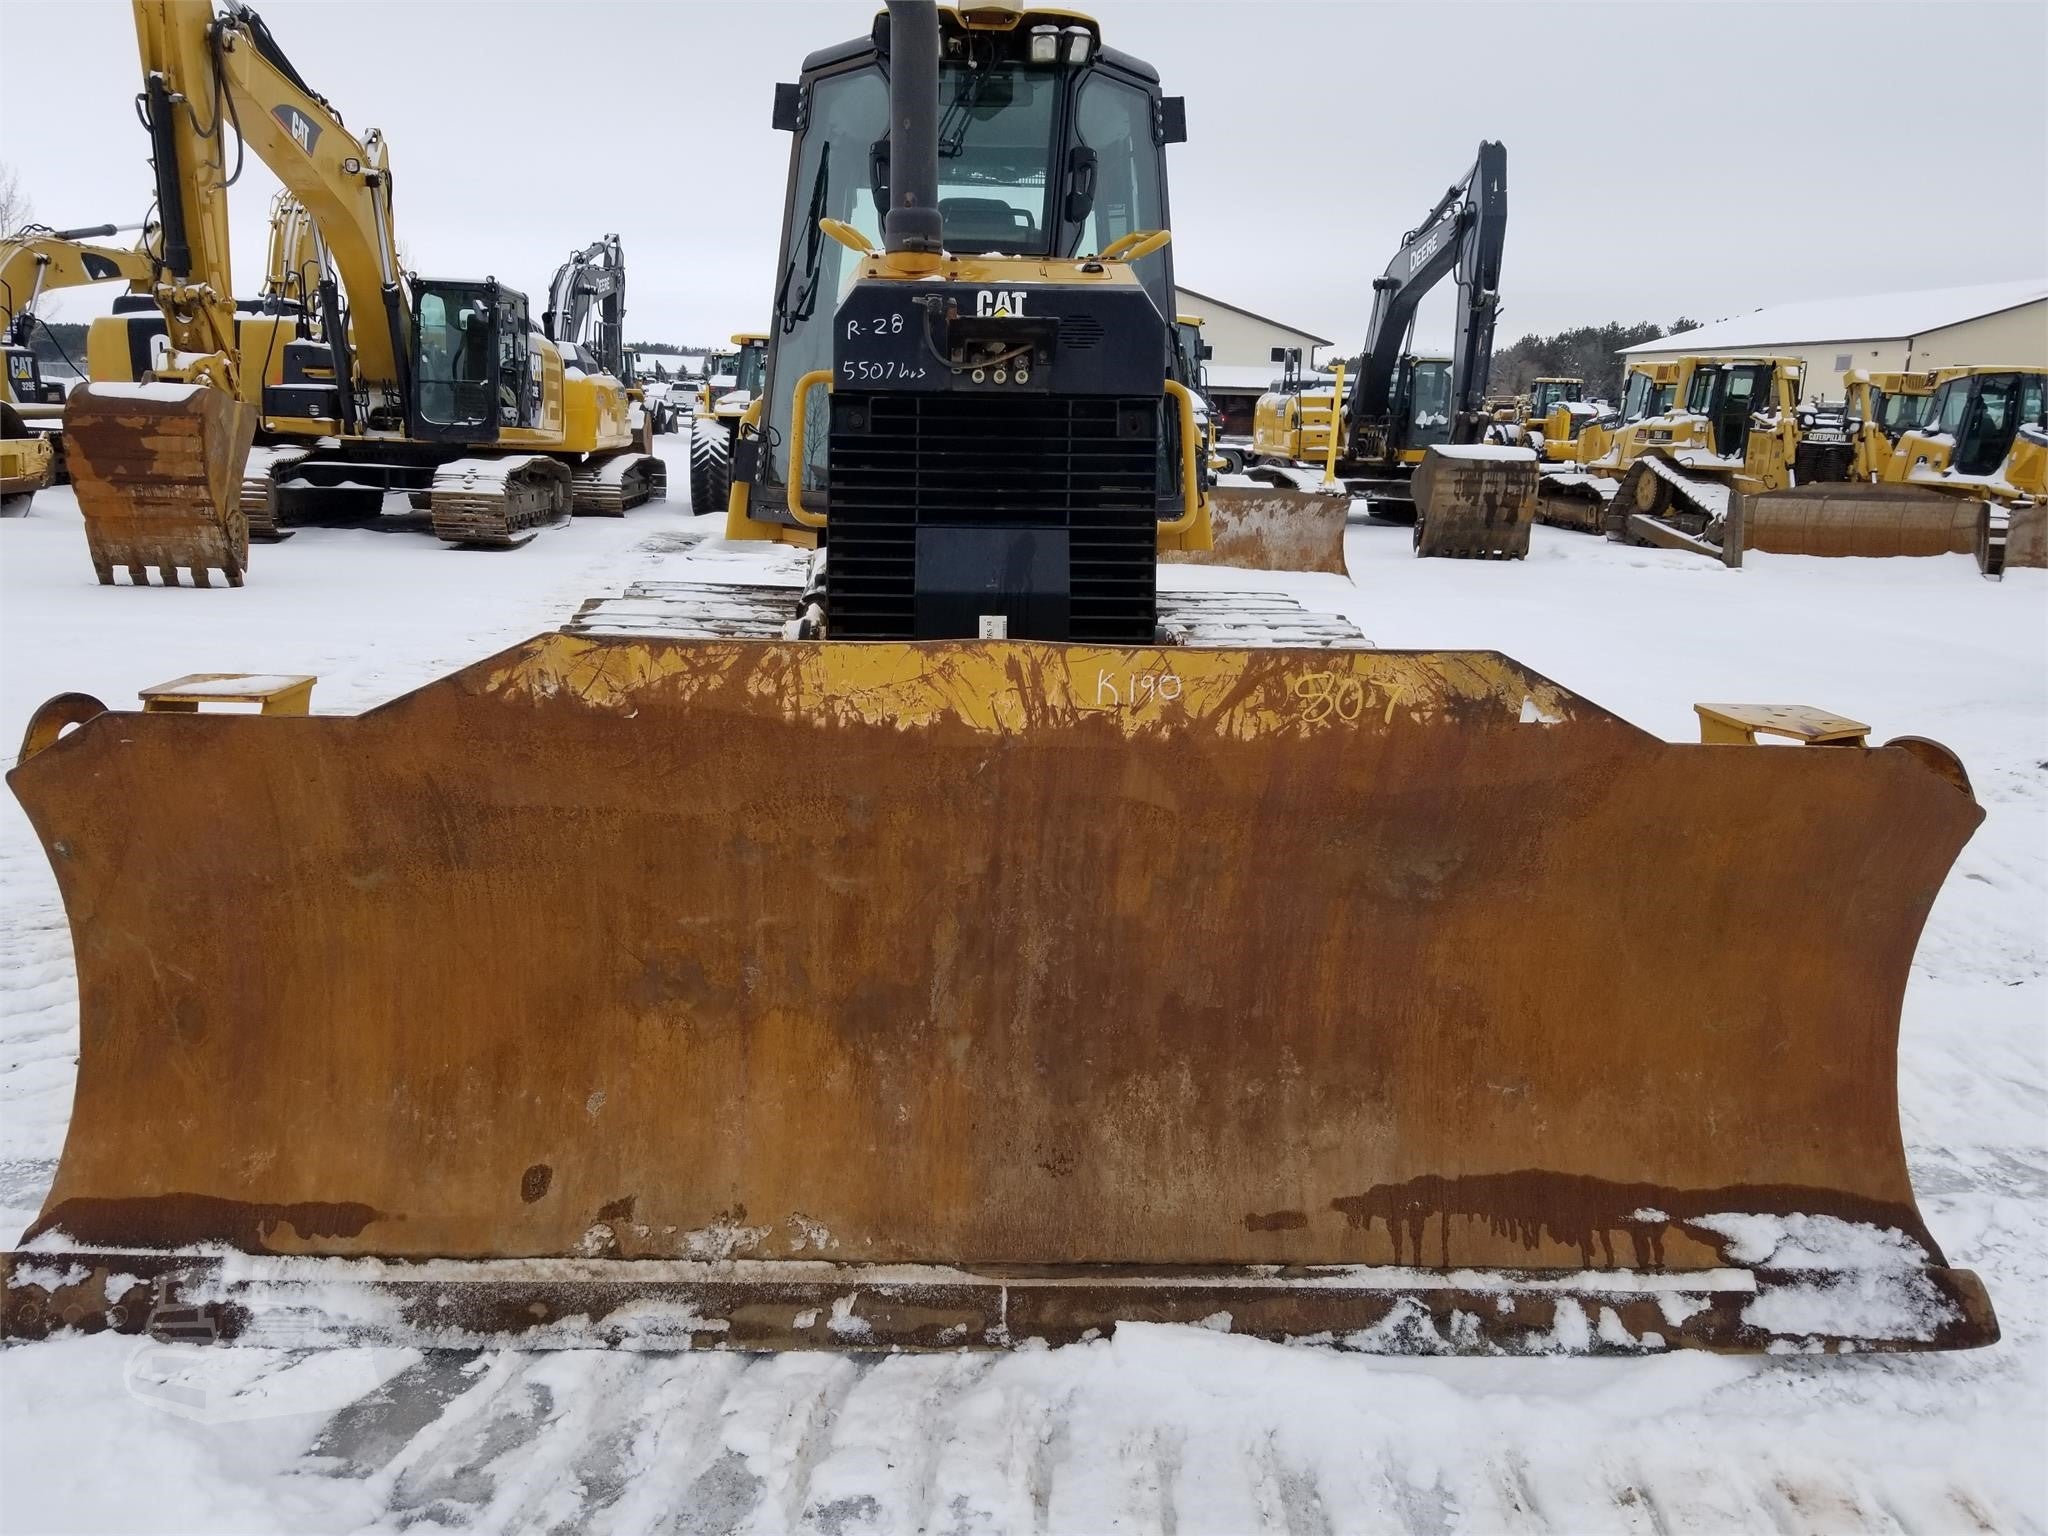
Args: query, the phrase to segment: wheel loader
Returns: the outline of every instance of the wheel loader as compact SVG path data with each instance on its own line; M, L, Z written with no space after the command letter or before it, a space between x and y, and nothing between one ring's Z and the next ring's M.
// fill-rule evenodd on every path
M615 378L565 369L560 349L532 324L525 296L494 279L429 279L400 269L388 147L374 130L358 138L297 72L257 13L231 0L216 13L210 0L134 0L144 84L138 111L148 132L162 234L153 293L166 325L166 355L141 384L91 384L73 393L65 417L93 563L103 584L122 568L139 585L153 568L168 585L184 570L203 586L215 569L239 586L247 562L249 508L274 530L297 518L378 513L386 491L406 491L440 538L465 547L516 547L572 511L614 515L662 491L662 464L634 447L624 386ZM246 317L237 332L225 197L244 151L259 157L310 216L324 259L317 305L323 338L294 337L262 352L281 358L281 383L257 385L243 359L258 352Z
M1086 1340L1140 1319L1391 1352L1943 1349L1991 1343L1998 1326L1977 1278L1949 1265L1913 1202L1895 1100L1899 1008L1920 923L1981 810L1950 752L1806 707L1701 704L1701 743L1668 744L1501 654L1245 637L1230 614L1182 626L1156 556L1210 539L1192 397L1173 376L1167 149L1186 135L1184 104L1074 12L893 1L867 34L811 54L774 109L793 146L762 392L736 446L730 518L811 535L828 557L806 590L651 583L363 715L305 715L308 677L180 678L128 712L70 693L38 710L10 782L49 854L71 921L82 1001L77 1096L56 1181L0 1284L0 1333L112 1330L293 1345L330 1340L718 1348L973 1349Z
M1313 464L1366 500L1374 515L1413 522L1417 555L1518 559L1526 555L1537 490L1536 454L1525 448L1484 442L1493 421L1482 405L1491 357L1506 220L1506 159L1503 145L1484 141L1473 166L1404 237L1396 255L1374 285L1374 304L1364 347L1348 393L1277 390L1262 396L1255 411L1254 444L1258 456L1275 464ZM1443 278L1455 274L1459 298L1456 346L1449 358L1419 357L1409 350L1415 315L1423 297Z
M730 337L736 349L732 354L707 358L704 384L700 388L691 428L691 506L698 514L726 509L732 490L732 461L736 435L760 392L769 337L758 333L739 333Z

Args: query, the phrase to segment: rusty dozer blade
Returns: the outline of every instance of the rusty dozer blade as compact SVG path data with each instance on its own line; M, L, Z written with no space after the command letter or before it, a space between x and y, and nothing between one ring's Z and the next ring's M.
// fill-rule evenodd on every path
M164 585L177 585L181 569L196 587L210 585L210 572L219 570L231 586L241 586L248 561L248 528L240 503L243 472L257 425L257 412L223 390L202 384L87 384L74 389L66 404L63 427L69 469L85 524L91 560L100 583L114 585L116 569L125 569L132 585L146 585L153 569Z
M1414 545L1417 556L1520 559L1526 555L1537 502L1540 465L1534 450L1522 447L1476 444L1428 447L1412 478L1415 503Z
M1161 551L1161 562L1219 565L1245 569L1300 571L1349 575L1344 552L1350 497L1342 488L1329 491L1262 486L1252 487L1214 487L1208 492L1213 545L1209 551Z
M108 712L79 694L46 705L9 780L49 854L71 923L82 1003L76 1100L54 1186L0 1287L4 1333L150 1328L244 1337L772 1347L992 1347L1166 1319L1392 1351L1941 1348L1987 1344L1998 1330L1976 1277L1948 1266L1915 1206L1898 1125L1895 1048L1908 965L1927 909L1981 813L1953 756L1926 741L1771 748L1665 743L1494 653L1134 648L985 640L912 644L583 637L546 634L357 717ZM1798 729L1815 711L1760 712L1757 729ZM1715 706L1717 730L1746 730L1740 707Z
M1817 485L1742 497L1744 548L1766 552L1823 556L1922 556L1977 552L1986 504L1971 498L1915 486L1847 483Z

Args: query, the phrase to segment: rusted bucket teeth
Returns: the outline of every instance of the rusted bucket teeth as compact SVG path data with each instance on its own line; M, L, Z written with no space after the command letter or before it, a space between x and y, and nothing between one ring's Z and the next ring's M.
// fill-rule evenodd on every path
M1350 501L1348 492L1267 487L1217 487L1208 492L1213 543L1210 551L1190 552L1165 551L1160 557L1163 562L1211 564L1248 569L1322 572L1348 576L1344 547Z
M1975 499L1907 485L1829 484L1760 494L1743 498L1744 547L1765 552L1825 556L1919 556L1977 552L1984 504Z
M1527 448L1492 445L1429 446L1413 477L1415 508L1414 543L1417 556L1520 559L1526 555L1538 498L1539 466L1535 452Z
M200 384L85 384L71 392L63 417L67 459L86 530L93 565L101 584L115 584L115 570L125 569L132 584L145 586L153 569L165 585L177 585L183 570L195 586L210 586L210 572L220 571L231 586L241 586L248 561L248 529L240 501L243 472L257 424L257 412L222 390Z
M9 780L49 853L72 925L82 1006L76 1103L55 1185L0 1293L7 1333L146 1325L152 1310L201 1307L224 1334L435 1338L527 1332L535 1342L943 1347L1075 1338L1131 1318L1206 1321L1274 1337L1328 1334L1370 1349L1939 1348L1988 1343L1997 1328L1975 1277L1949 1268L1913 1204L1894 1096L1900 1003L1921 921L1981 810L1940 747L1668 745L1497 654L607 638L543 635L357 718L110 713L67 695ZM216 1243L257 1259L170 1252Z

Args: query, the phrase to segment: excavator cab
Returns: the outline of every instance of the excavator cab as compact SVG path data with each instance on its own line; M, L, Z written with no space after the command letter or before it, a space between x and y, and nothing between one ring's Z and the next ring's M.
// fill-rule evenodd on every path
M411 435L420 440L482 444L494 441L502 429L533 426L538 388L528 347L527 296L489 281L421 281L416 289L411 365L416 383L407 425Z

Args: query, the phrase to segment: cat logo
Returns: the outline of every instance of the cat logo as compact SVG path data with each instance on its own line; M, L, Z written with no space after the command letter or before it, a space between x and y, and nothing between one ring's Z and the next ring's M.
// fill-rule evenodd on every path
M999 318L1022 317L1024 308L1025 292L1021 290L985 290L978 290L975 313L978 318Z
M304 114L288 104L279 104L273 111L273 116L290 134L300 150L311 155L321 131L320 127Z

